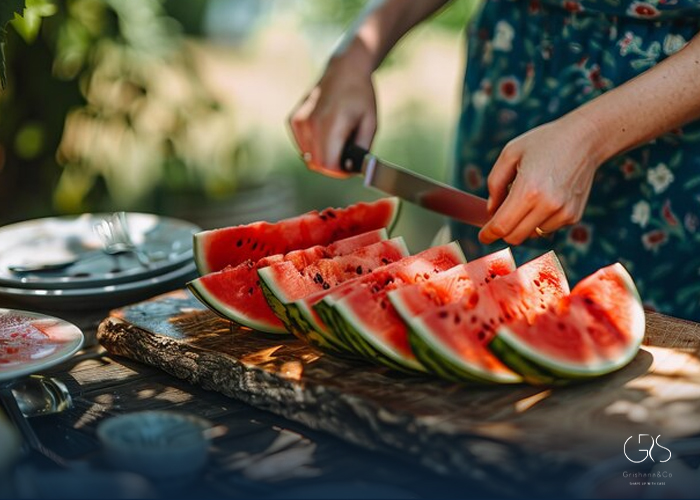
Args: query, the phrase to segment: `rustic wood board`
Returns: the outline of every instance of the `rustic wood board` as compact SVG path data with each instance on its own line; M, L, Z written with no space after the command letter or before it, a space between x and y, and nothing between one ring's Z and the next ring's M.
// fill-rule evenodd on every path
M511 492L524 485L543 489L556 487L554 479L572 471L582 471L604 459L621 457L623 444L630 435L643 434L661 435L668 441L700 435L700 325L653 313L647 314L647 333L643 348L630 365L613 374L594 381L566 387L493 387L458 385L430 378L413 377L364 364L355 364L318 353L295 338L264 335L222 320L207 310L184 289L112 312L98 329L98 340L109 352L156 366L176 376L371 449L398 453L441 473L470 477Z

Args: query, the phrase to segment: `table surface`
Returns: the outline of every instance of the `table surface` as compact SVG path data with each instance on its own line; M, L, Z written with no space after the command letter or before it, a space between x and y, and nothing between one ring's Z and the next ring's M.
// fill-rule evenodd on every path
M78 325L86 334L86 348L67 362L44 373L62 379L73 396L73 408L57 415L31 418L31 424L45 445L67 459L84 460L89 468L97 473L114 472L106 466L95 430L104 419L120 414L146 410L176 410L199 415L228 430L213 442L208 465L200 476L186 484L152 483L156 497L209 498L372 498L497 497L505 490L497 484L490 486L488 481L475 482L464 475L440 476L401 455L368 451L329 435L248 405L236 399L198 387L150 366L108 354L96 341L97 325L110 314L106 310L89 312L62 312L54 314ZM657 337L655 346L644 346L653 351L657 369L647 377L649 401L655 402L661 395L664 408L647 408L649 415L658 417L667 428L672 417L691 426L685 434L697 435L698 407L696 396L700 387L697 341L700 325L651 314L648 321ZM15 482L27 486L27 469L47 471L56 467L41 457L27 456L16 470ZM583 422L581 418L573 418L581 425L600 425L600 419ZM104 490L104 486L95 481L96 493ZM575 496L573 492L561 491L560 496ZM0 307L13 307L1 302Z
M438 496L482 497L498 495L463 478L439 476L398 456L368 451L321 432L316 431L220 394L197 387L154 368L119 357L111 357L95 340L96 327L109 311L94 311L89 313L53 313L79 325L86 335L86 347L69 361L43 373L59 378L65 383L73 397L73 408L60 414L31 418L31 424L44 445L67 459L86 460L90 468L100 472L108 471L96 433L97 426L103 419L120 414L145 410L174 410L197 414L227 429L226 433L213 441L208 465L198 478L174 491L168 484L150 484L158 497L277 498L344 497L397 498L426 498ZM52 472L56 467L40 456L28 455L20 461L16 482L24 469ZM0 307L13 307L1 303Z

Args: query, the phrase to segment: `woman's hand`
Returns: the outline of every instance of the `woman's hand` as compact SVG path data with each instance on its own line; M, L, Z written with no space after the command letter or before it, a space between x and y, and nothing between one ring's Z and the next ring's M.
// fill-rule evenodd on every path
M597 134L590 123L579 117L568 115L558 120L538 127L514 139L503 149L488 178L489 199L488 208L493 217L482 229L479 234L480 241L487 244L502 239L509 244L517 245L540 232L552 232L564 226L576 223L581 219L590 193L595 172L601 163L594 145Z
M376 131L376 105L375 94L370 71L363 71L359 65L355 65L348 54L333 59L319 82L292 112L289 122L296 142L309 168L334 177L346 177L339 165L342 150L345 143L351 135L355 132L354 143L369 150Z

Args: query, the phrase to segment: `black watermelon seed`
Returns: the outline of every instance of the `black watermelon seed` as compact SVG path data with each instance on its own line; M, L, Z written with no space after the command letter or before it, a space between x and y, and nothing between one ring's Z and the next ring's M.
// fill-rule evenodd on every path
M254 293L254 289L252 286L250 289L249 287L248 294L251 295Z
M325 215L321 214L319 216L322 221L326 221L327 219L327 217Z
M479 331L477 335L479 340L484 340L486 335L484 331Z
M237 247L241 247L243 243L243 241L239 239L237 242Z
M357 266L356 271L357 274L360 275L361 275L363 271L362 272L362 268L361 266Z
M327 283L323 283L322 287L324 290L328 290L330 287L331 286Z
M390 261L386 258L382 258L381 261L384 265L388 264L389 262Z
M323 277L319 274L321 273L317 273L315 276L314 281L315 281L320 284L321 283L323 283Z
M448 317L448 312L443 310L439 312L439 317L443 319Z
M326 213L328 217L332 218L336 218L336 216L334 212L330 210L329 209Z
M253 247L252 245L252 250L256 250L258 243L256 242L258 241L254 242Z

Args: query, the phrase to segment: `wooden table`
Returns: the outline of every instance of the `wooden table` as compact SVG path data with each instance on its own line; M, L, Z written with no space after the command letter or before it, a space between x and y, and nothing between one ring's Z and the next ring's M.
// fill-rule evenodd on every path
M484 497L485 489L459 478L447 479L397 455L372 452L218 393L206 390L170 375L161 370L117 356L111 356L95 341L96 326L109 311L75 312L58 311L53 313L81 326L86 334L86 348L68 362L44 373L57 377L66 383L73 397L74 408L61 414L31 418L31 424L45 445L68 459L85 459L96 471L108 471L94 430L102 420L119 414L144 410L173 410L194 413L228 429L225 435L214 440L210 460L205 472L193 483L174 491L166 484L152 483L158 496L186 498L316 497L321 498L339 494L357 497L390 498L404 497L417 498L450 495L452 491L461 491L461 497ZM33 456L21 461L18 474L24 469L53 471L59 469L40 457ZM0 304L0 308L16 306L12 304Z
M571 484L596 465L620 457L626 436L646 433L663 436L663 444L700 435L700 325L657 314L647 314L647 334L643 348L632 363L620 371L592 382L562 388L465 386L422 377L409 377L381 368L326 357L293 338L270 337L237 327L213 315L183 290L112 312L99 328L99 340L113 355L109 355L89 337L91 346L83 354L50 372L65 381L74 395L75 409L63 414L34 420L37 430L49 446L69 457L86 457L99 466L100 455L94 432L101 419L121 413L150 409L175 409L195 413L227 427L229 432L216 441L209 467L190 491L225 497L278 496L309 497L321 490L323 497L332 496L327 487L350 497L520 496L527 495L572 496Z

